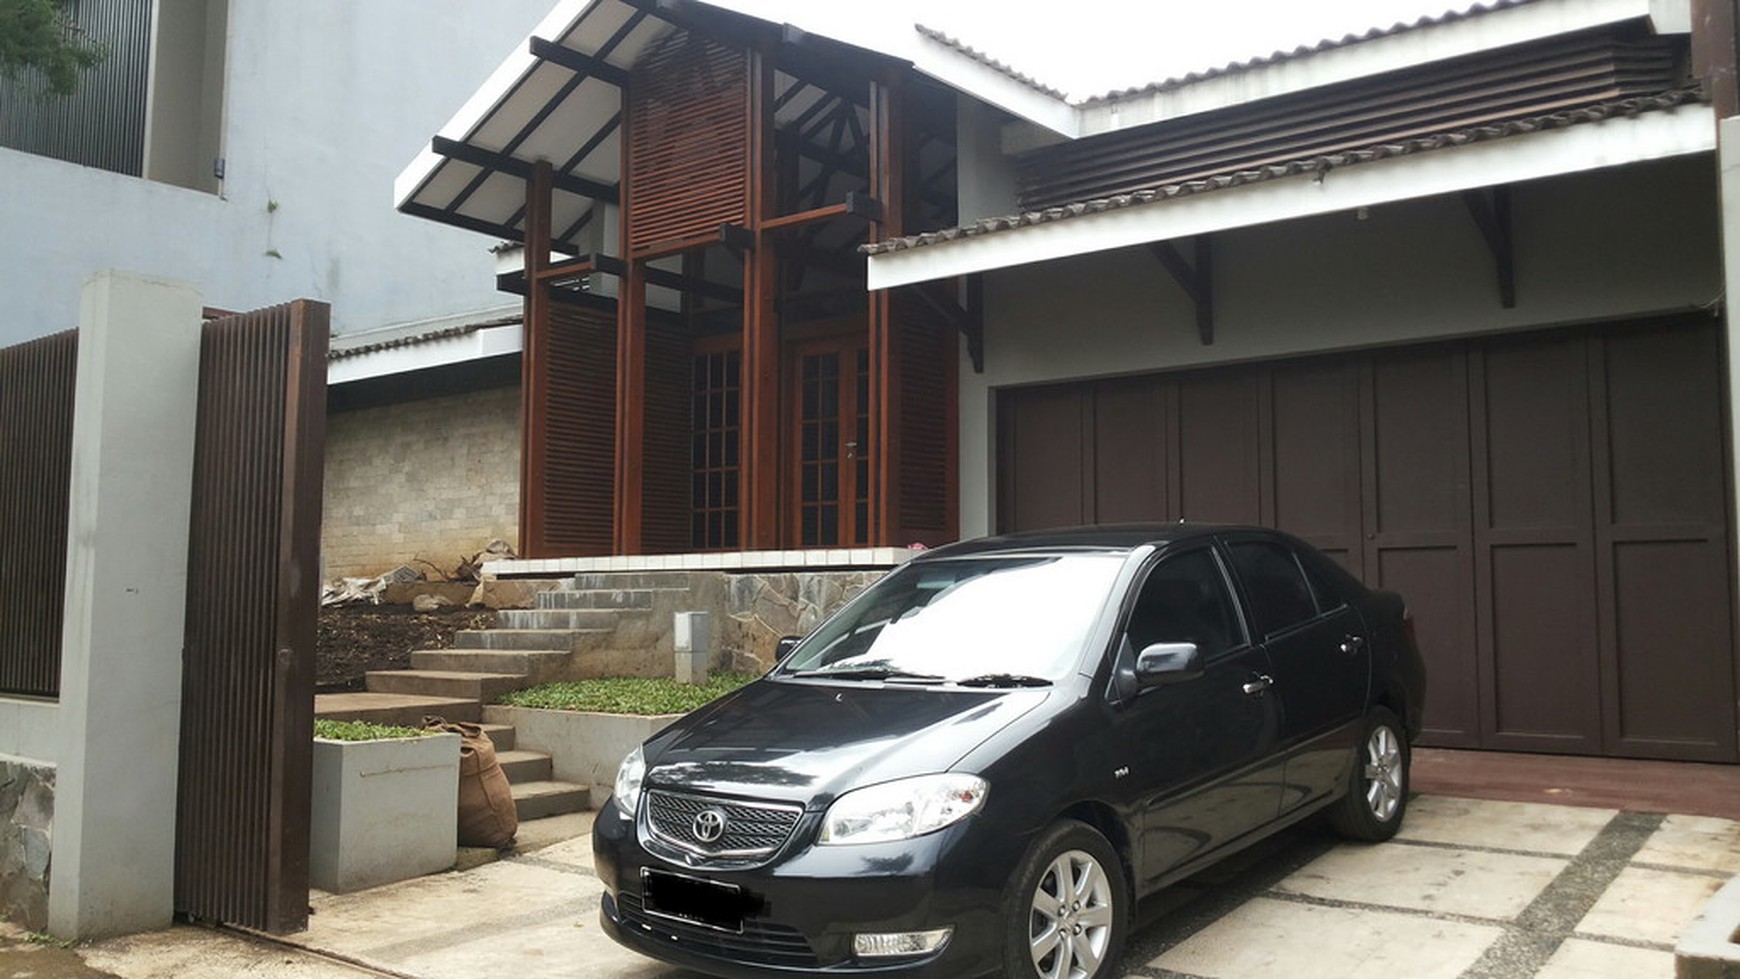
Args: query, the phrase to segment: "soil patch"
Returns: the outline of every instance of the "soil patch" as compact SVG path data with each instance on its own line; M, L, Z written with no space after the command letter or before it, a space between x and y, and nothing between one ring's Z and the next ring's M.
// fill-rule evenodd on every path
M364 690L364 673L373 670L400 670L410 668L413 650L451 648L455 631L491 628L497 620L494 610L459 607L421 614L408 605L353 604L323 607L319 612L316 648L316 686L321 693Z

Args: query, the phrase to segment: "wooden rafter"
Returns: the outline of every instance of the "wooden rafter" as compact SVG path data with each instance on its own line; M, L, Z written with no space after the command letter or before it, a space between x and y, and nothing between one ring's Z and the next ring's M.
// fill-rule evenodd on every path
M595 78L620 88L627 86L628 72L598 57L588 56L546 39L534 36L529 39L529 51L535 57L558 65L585 77Z
M431 141L431 150L439 155L487 169L493 169L524 180L530 180L535 164L505 154L493 152L441 136L434 136ZM620 195L617 187L570 174L553 174L551 178L553 188L595 200L615 203Z

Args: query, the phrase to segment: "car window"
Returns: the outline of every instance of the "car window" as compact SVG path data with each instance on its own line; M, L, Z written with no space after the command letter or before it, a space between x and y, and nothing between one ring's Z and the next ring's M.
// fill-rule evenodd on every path
M1302 552L1297 555L1320 612L1329 612L1347 605L1347 598L1342 588L1338 586L1334 573L1338 568L1331 559L1320 554Z
M1257 631L1265 637L1316 617L1318 610L1311 591L1293 553L1289 548L1270 541L1241 541L1229 545L1232 561L1250 604Z
M1205 656L1210 657L1245 641L1218 561L1210 549L1204 548L1167 558L1154 568L1140 590L1127 626L1127 634L1134 651L1160 642L1193 642Z

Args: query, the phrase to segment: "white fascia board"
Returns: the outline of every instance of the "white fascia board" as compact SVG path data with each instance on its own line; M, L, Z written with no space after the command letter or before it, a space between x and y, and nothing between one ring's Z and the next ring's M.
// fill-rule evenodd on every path
M1691 0L1650 0L1650 15L1653 27L1658 34L1689 34L1692 28Z
M378 350L328 363L328 384L333 385L395 374L406 373L521 352L523 341L522 325L515 324L479 329L462 335Z
M915 69L957 90L1052 132L1070 138L1081 136L1079 111L1063 99L1035 88L999 70L972 58L928 36L919 35L911 61Z
M538 61L530 52L530 38L556 39L567 34L589 8L605 0L561 0L532 32L514 48L488 78L438 131L438 135L461 142L497 108L536 67ZM400 207L411 201L444 159L425 146L394 180L395 206Z
M1716 146L1714 114L1704 105L1681 108L1426 152L1337 169L1322 176L1307 174L1095 213L869 256L866 288L875 290L1059 259L1077 255L1432 196L1712 151Z
M1673 8L1689 9L1689 0L1540 0L1532 3L1333 48L1246 69L1239 69L1169 89L1080 104L1075 134L1084 137L1212 111L1463 56L1616 23L1659 15L1657 31L1678 23ZM1004 152L1030 150L1018 128L1006 130ZM1689 29L1689 11L1683 22Z

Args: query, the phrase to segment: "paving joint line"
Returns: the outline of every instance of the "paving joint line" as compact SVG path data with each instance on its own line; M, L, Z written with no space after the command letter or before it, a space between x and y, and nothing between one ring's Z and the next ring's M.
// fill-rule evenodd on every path
M1575 859L1578 854L1573 852L1536 850L1498 847L1442 841L1407 839L1396 837L1386 843L1433 849L1439 849L1474 852L1505 856L1542 857L1569 861Z
M1290 903L1336 909L1385 913L1488 927L1508 927L1514 919L1476 916L1454 912L1329 898L1288 891L1272 890L1256 896Z

